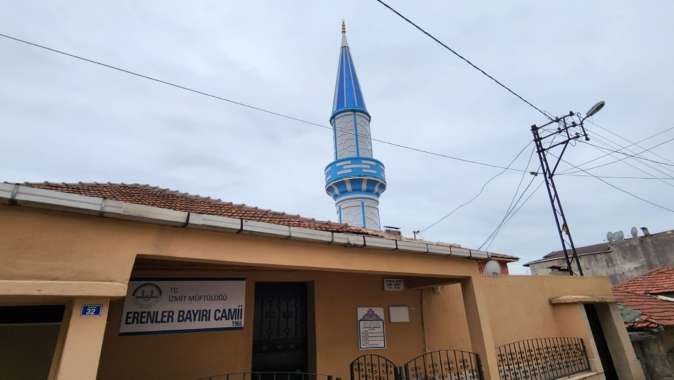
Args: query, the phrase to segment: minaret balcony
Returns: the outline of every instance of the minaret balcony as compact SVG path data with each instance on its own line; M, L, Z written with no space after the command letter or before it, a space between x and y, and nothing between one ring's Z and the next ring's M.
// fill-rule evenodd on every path
M357 178L368 177L385 183L385 167L380 161L372 158L352 157L348 157L334 161L325 167L325 175L326 187L334 182L349 178Z
M334 199L341 198L358 194L362 196L375 199L379 197L386 189L385 171L384 165L376 159L368 158L351 157L337 160L328 165L325 170L326 184L326 192Z

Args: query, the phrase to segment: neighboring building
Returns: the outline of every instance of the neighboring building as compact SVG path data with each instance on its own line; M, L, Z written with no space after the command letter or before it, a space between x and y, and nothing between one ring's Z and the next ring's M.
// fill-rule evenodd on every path
M373 158L372 140L370 130L371 117L367 110L346 38L346 32L344 22L342 28L342 41L330 123L333 127L334 159L325 169L325 190L335 201L339 222L371 229L380 229L379 196L386 190L385 169L381 162Z
M674 266L674 230L651 234L644 228L645 234L631 238L580 247L576 248L581 266L585 275L602 276L607 276L613 285L618 284L659 267ZM568 275L567 264L562 251L555 251L546 255L541 259L526 263L525 266L529 267L533 275ZM574 261L573 266L575 272L576 266Z
M340 72L350 72L349 79L338 84L333 124L338 132L335 166L341 158L360 161L328 175L328 187L346 224L319 221L149 186L102 183L0 183L0 378L66 380L197 380L404 380L452 379L471 380L548 379L577 375L576 379L640 380L645 379L606 278L593 277L507 276L507 264L518 259L512 256L465 248L458 245L417 240L380 230L377 197L384 188L383 166L372 168L370 139L345 142L366 130L369 122L345 40L342 44ZM355 96L341 107L341 85ZM485 276L483 268L494 274L500 268L503 275ZM352 168L351 177L339 177ZM350 136L349 128L360 131Z
M622 313L636 352L642 363L648 379L653 380L674 380L674 267L666 267L653 270L614 287L614 294L622 306Z
M607 276L614 286L614 292L624 310L622 315L630 332L630 337L649 380L674 380L674 299L674 234L673 230L652 234L642 227L643 234L639 237L635 232L631 238L623 239L621 231L608 237L619 236L617 240L576 248L583 272L587 276ZM556 251L546 255L541 259L526 263L533 275L568 275L566 260L562 251ZM573 261L574 271L577 264ZM636 310L636 314L629 310Z

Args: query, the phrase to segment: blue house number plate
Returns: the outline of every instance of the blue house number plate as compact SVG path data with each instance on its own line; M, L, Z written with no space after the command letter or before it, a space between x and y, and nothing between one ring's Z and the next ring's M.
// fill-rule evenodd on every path
M83 316L89 317L90 316L99 316L101 315L102 305L100 304L83 304L82 306L80 315Z

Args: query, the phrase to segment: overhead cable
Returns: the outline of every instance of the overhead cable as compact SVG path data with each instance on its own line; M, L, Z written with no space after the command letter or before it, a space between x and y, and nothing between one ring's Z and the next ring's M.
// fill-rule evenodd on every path
M0 37L11 40L79 60L143 79L175 88L195 94L207 97L259 112L308 125L325 129L332 130L332 126L326 125L266 108L249 104L244 102L217 95L156 77L144 74L100 61L88 58L61 50L25 40L6 34L0 33ZM411 146L397 143L377 138L372 138L372 141L433 156L477 165L521 173L522 169L513 168L491 163L469 159L448 154L440 153L421 148ZM355 134L355 132L345 131L345 133Z
M491 80L529 106L550 120L554 120L554 118L548 113L538 107L508 86L497 79L475 64L457 51L440 40L432 34L392 7L388 4L381 0L374 0L376 1L394 13L399 17L430 38L444 48Z
M424 228L420 229L421 234L426 231L440 223L449 217L462 208L468 205L477 199L484 191L487 186L495 179L506 172L508 170L504 168L504 169L488 179L483 183L480 189L476 194L466 201L458 205L451 210L447 213L435 221ZM506 167L510 167L533 142L529 142L521 149L509 163Z

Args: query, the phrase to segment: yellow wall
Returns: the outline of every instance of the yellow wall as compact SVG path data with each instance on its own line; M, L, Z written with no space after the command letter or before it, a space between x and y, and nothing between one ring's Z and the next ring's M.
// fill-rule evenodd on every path
M467 351L471 351L471 343L460 284L454 284L438 288L438 290L428 289L424 290L424 320L426 332L426 339L429 351L451 348Z
M305 281L314 283L317 356L317 371L347 378L348 363L360 354L357 344L356 306L409 305L412 321L406 324L387 324L388 349L379 352L400 363L421 353L425 346L429 349L454 348L468 350L478 335L498 345L527 338L547 336L587 336L587 325L579 305L552 306L548 301L552 297L568 295L611 296L608 280L601 278L525 277L507 276L488 278L479 275L477 261L444 256L355 248L250 235L164 226L24 207L0 205L0 301L5 302L30 302L31 297L3 298L2 281L94 281L126 284L131 275L137 256L158 260L181 260L200 263L236 266L237 270L162 271L143 269L154 275L244 277L248 279L246 327L243 331L210 332L145 336L118 336L121 301L111 301L99 372L99 379L188 379L203 375L250 369L254 281ZM438 295L431 289L423 290L423 306L420 291L412 290L401 293L382 292L382 277L388 274L457 280L471 277L479 299L471 313L480 312L480 323L471 325L493 330L489 334L470 334L466 314L460 284L443 286ZM422 311L426 334L422 332ZM239 269L254 267L267 270Z
M341 246L268 237L158 225L85 215L15 206L0 205L0 231L12 239L0 239L0 280L45 280L110 281L127 283L136 255L205 262L330 271L356 271L366 273L393 273L415 276L463 277L478 273L477 261L436 255L406 253L375 249L357 249Z
M129 336L118 336L123 301L119 300L111 303L110 316L106 331L98 378L102 380L125 379L129 380L154 378L169 379L192 379L203 376L232 372L249 371L251 366L254 301L254 285L256 281L280 281L313 282L315 296L316 344L319 348L316 358L317 367L319 372L348 378L348 363L365 352L358 349L357 306L385 307L386 321L387 349L365 351L381 354L401 363L423 352L423 338L421 326L420 291L383 292L383 277L351 274L312 272L240 271L215 271L187 272L144 272L141 276L177 277L243 277L247 280L245 325L243 330L210 332ZM411 322L407 323L389 323L388 318L388 305L406 305L410 307Z
M567 295L583 295L592 296L611 295L610 285L606 279L597 277L575 278L552 276L505 276L503 277L483 277L486 297L488 301L491 323L496 345L505 344L513 341L529 338L552 336L574 336L583 337L580 333L586 331L586 318L577 304L567 305L553 305L548 301L552 298Z

